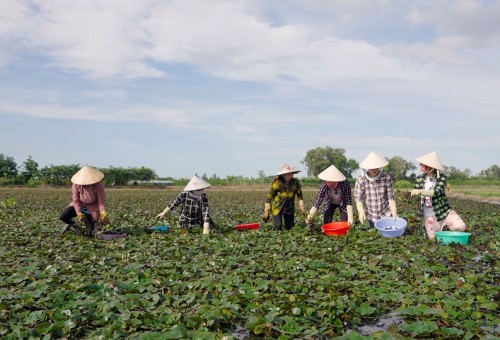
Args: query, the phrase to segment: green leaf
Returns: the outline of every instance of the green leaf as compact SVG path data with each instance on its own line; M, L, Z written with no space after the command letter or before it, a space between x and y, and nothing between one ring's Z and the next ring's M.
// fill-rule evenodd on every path
M372 307L368 304L366 303L362 303L357 309L356 307L356 311L362 315L369 315L373 314L376 310L376 308Z
M408 324L400 326L400 328L415 335L422 335L432 333L438 329L436 322L432 321L417 321L419 322L415 322Z

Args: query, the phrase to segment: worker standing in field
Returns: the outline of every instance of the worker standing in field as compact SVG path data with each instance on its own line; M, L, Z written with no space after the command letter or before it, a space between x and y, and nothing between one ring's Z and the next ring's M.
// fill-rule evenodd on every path
M62 230L63 233L72 228L79 230L73 219L75 216L78 223L86 225L87 236L93 236L95 233L95 224L98 220L102 224L107 224L106 208L104 186L102 182L104 175L102 172L90 166L84 166L71 178L72 186L72 201L66 209L61 213L60 218L65 224Z
M416 177L414 188L411 192L411 196L420 196L420 211L423 218L426 232L429 239L435 239L435 232L441 231L444 226L447 226L450 231L465 231L466 225L457 213L449 206L446 194L447 180L447 176L441 173L444 169L436 152L431 152L415 159L420 163L420 170L422 174Z
M391 176L382 170L389 162L374 152L370 152L359 165L364 174L357 178L355 185L355 198L360 224L368 220L370 227L374 227L375 221L383 217L387 217L391 215L395 218L397 217L397 210L393 188L393 182Z
M210 230L216 227L210 217L209 208L209 204L207 196L203 190L211 186L210 184L195 175L191 179L183 190L172 203L159 214L156 217L156 219L161 219L170 211L180 205L182 205L179 221L180 227L190 229L195 226L203 226L203 234L209 234Z
M353 221L353 212L352 205L351 188L345 176L333 165L318 174L318 178L322 179L323 181L314 204L311 208L306 221L310 229L312 226L314 217L320 205L324 202L323 220L323 224L332 223L334 214L337 208L339 209L340 221L346 221L352 225Z
M273 181L264 206L264 214L263 218L264 222L268 222L271 214L273 217L274 230L282 230L283 220L285 221L285 230L290 230L294 225L295 202L295 197L297 197L300 211L303 216L305 213L305 208L301 186L299 180L293 177L295 173L301 172L286 162L277 173Z

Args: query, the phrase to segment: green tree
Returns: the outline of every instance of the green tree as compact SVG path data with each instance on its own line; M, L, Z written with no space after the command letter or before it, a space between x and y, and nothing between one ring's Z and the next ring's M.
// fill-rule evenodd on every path
M466 169L462 171L457 168L453 166L444 166L444 172L448 177L450 179L467 179L472 175L472 171L470 169Z
M39 175L38 163L37 162L33 160L31 156L29 156L27 160L23 163L22 168L21 174L25 180L26 181L27 181L32 178L38 177Z
M316 177L321 172L331 165L335 165L347 178L352 178L352 173L359 167L357 162L352 159L347 159L345 155L345 150L341 148L333 148L329 146L323 147L319 147L307 151L304 159L301 163L305 165L307 169L307 175L310 177Z
M408 173L416 170L417 169L416 165L412 162L406 161L403 157L399 156L395 156L391 158L386 158L389 163L384 170L390 175L394 181L403 180L407 180L410 178Z
M479 177L484 178L500 178L500 168L499 166L495 164L485 170L481 170L479 173Z
M3 155L5 154L0 154L0 177L11 178L9 177L14 177L18 174L17 165L13 157L7 156Z
M47 166L40 169L40 175L45 182L51 184L68 184L71 178L81 167L79 164L63 165L51 165L53 164Z

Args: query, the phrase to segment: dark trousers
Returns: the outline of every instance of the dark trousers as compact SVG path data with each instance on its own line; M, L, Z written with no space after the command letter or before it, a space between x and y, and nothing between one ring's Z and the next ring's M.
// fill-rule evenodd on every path
M294 225L294 214L285 214L281 213L273 217L274 227L275 230L281 230L282 228L282 223L284 219L285 225L285 229L287 230L291 230Z
M347 221L348 217L347 212L343 211L340 209L340 205L334 204L330 204L329 206L324 212L323 216L324 220L324 224L327 224L332 222L333 221L333 217L336 210L338 208L340 212L340 221Z
M73 218L77 216L77 214L75 208L72 206L68 206L68 207L64 209L60 215L59 219L65 223L71 225L73 222L74 224Z

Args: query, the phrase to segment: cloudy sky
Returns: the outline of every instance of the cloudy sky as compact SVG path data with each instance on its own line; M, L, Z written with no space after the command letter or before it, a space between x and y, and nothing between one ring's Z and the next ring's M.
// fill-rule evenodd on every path
M345 149L347 157L359 162L372 150L386 157L401 156L410 161L425 153L437 151L443 164L477 172L500 162L500 1L444 0L324 0L141 0L134 1L112 0L0 0L0 153L13 157L20 166L30 155L42 167L48 165L87 164L99 167L149 167L160 176L187 177L197 174L258 177L259 170L270 176L286 161L306 171L302 162L308 149L328 146Z

